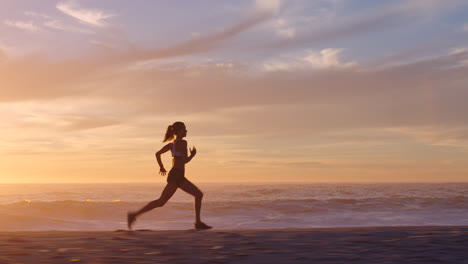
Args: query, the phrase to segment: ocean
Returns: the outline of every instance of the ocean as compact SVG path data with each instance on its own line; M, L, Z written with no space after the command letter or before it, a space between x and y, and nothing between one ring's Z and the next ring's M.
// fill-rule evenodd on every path
M330 227L391 226L458 225L468 225L468 183L408 183L396 184L390 183L360 184L338 183L268 183L242 184L200 183L196 185L205 193L202 208L202 220L217 229L311 228ZM163 183L144 183L126 184L8 184L0 185L0 231L80 230L111 230L126 229L126 211L139 209L148 202L158 198L164 186ZM169 202L164 207L155 209L139 218L133 228L160 230L193 228L194 216L193 197L179 189Z

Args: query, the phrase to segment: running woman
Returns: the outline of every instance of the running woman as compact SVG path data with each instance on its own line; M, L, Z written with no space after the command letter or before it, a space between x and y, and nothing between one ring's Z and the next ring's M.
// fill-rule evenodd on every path
M194 225L196 230L204 230L212 228L201 221L200 217L201 205L203 194L197 186L196 186L185 177L185 164L191 161L197 152L195 147L189 149L190 155L187 152L187 141L182 139L187 136L187 130L185 124L182 122L176 122L168 127L163 142L170 142L156 152L155 156L160 168L159 174L164 177L167 172L161 160L161 154L162 154L170 150L173 158L172 167L168 174L167 183L159 198L159 199L152 201L138 211L134 212L129 212L127 215L128 228L131 229L137 218L141 215L155 208L164 206L169 199L171 198L178 188L194 196L195 200L195 223Z

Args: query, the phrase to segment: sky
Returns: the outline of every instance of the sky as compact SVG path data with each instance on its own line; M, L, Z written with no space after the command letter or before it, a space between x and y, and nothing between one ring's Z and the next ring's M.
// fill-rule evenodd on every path
M468 51L468 2L464 0L244 0L232 1L210 0L189 1L99 0L1 0L0 9L0 183L135 182L164 182L153 154L163 146L162 139L168 125L176 121L184 121L188 130L187 143L198 148L197 156L187 165L187 177L194 182L464 182L468 181ZM168 152L163 157L166 168L170 168L171 158Z

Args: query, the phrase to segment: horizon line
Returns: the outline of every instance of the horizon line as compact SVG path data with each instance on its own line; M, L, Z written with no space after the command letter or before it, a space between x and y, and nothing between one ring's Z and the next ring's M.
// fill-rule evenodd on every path
M351 184L355 183L356 184L443 184L468 183L468 179L467 181L331 181L327 182L317 181L241 181L213 182L201 181L196 184L263 184L267 183L272 184ZM0 185L9 185L32 184L163 184L166 182L142 181L136 181L134 182L12 182L0 183Z

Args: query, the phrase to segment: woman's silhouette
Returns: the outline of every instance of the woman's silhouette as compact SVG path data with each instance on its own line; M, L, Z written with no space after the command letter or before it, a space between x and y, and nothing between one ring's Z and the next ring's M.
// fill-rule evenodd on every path
M165 169L161 159L161 154L171 150L173 158L173 164L172 168L169 172L166 185L159 199L152 201L138 211L134 212L129 212L127 215L127 223L130 230L138 216L155 208L164 206L167 201L171 198L178 188L179 188L192 195L195 197L195 214L196 218L195 225L195 229L200 230L211 229L211 227L203 223L200 219L200 213L203 194L199 189L184 176L185 172L185 164L189 162L196 154L196 149L194 146L190 151L190 157L187 153L187 141L183 140L187 133L187 132L184 122L175 122L174 124L169 126L167 129L163 142L172 141L156 152L155 156L160 167L160 175L165 176L167 171Z

